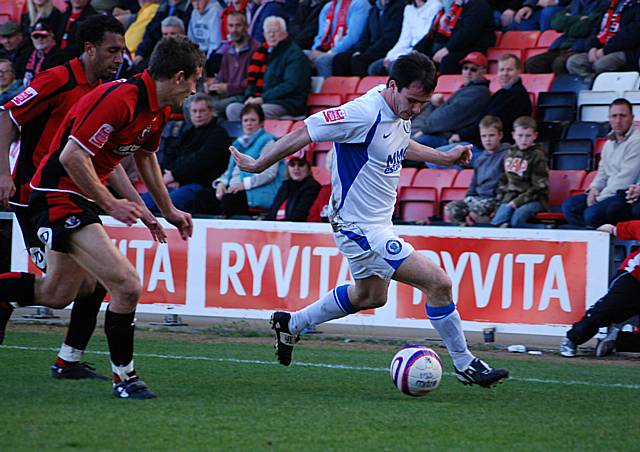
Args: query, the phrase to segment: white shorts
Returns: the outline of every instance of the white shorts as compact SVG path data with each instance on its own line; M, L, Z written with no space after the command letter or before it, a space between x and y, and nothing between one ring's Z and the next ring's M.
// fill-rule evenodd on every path
M389 281L397 269L414 250L413 246L396 235L391 226L372 226L366 227L353 225L340 226L335 225L334 230L334 238L341 253L347 258L353 278L359 279L376 276Z

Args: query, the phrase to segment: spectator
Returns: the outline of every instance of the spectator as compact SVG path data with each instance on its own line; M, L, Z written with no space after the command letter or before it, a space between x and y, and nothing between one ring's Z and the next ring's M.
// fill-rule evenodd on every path
M364 76L368 75L370 65L375 61L383 57L399 38L405 5L404 0L374 0L369 11L367 24L356 46L351 50L335 54L332 62L332 74L339 76Z
M208 78L205 88L214 98L214 103L216 110L226 116L225 110L228 105L235 102L242 102L244 98L244 92L247 87L247 72L250 58L259 48L260 44L248 35L246 16L240 12L232 12L227 19L227 25L229 32L229 41L224 44L220 51L222 57L220 69L216 76Z
M356 46L365 29L370 5L367 0L332 0L325 4L320 13L318 20L318 31L315 37L309 57L316 69L319 76L327 77L332 75L332 60L336 54L347 51Z
M306 99L310 89L310 77L311 69L309 61L297 44L293 43L288 37L286 29L286 22L281 17L268 17L264 23L264 30L266 41L253 55L249 64L248 73L248 83L244 105L249 104L261 105L267 118L278 118L284 115L303 115L306 111ZM236 121L240 119L240 114L243 107L243 103L231 103L226 110L228 120Z
M611 128L608 139L603 148L596 178L592 182L586 193L574 196L565 200L562 206L562 210L569 224L576 226L597 227L606 223L616 223L627 219L631 214L629 205L626 201L626 189L640 180L640 131L634 126L632 106L626 99L620 98L613 101L609 108L609 121Z
M161 4L156 14L148 25L146 29L141 42L136 51L136 55L133 61L135 71L141 71L147 66L148 60L157 42L163 37L162 24L163 20L168 17L175 17L181 19L184 30L188 27L189 20L193 9L190 0L169 0L165 3Z
M212 100L207 94L199 93L192 98L189 108L191 125L186 127L174 146L165 150L162 164L164 171L163 180L168 190L173 203L178 209L193 212L197 195L207 187L224 172L229 156L228 148L230 140L225 130L217 124ZM144 193L143 199L148 208L156 214L160 213L153 199L149 193Z
M220 4L217 0L192 0L193 11L189 23L187 35L192 41L196 43L205 54L207 58L219 48L222 42L221 29L221 18L222 8Z
M539 212L544 210L548 200L548 170L545 152L541 144L535 142L537 138L537 125L534 119L528 116L516 118L514 125L513 138L516 143L507 150L504 158L503 169L497 190L497 200L499 205L491 223L495 226L503 227L524 225L531 218Z
M23 31L29 33L36 24L38 22L44 20L49 24L52 29L57 29L62 19L62 14L53 4L52 0L27 0L27 12L22 15L21 22Z
M237 12L241 13L246 20L247 0L231 0L227 2L227 6L223 10L221 14L221 35L223 41L232 39L229 36L228 22L228 18L232 13Z
M502 88L493 94L481 117L488 115L500 117L503 125L504 134L505 138L511 135L513 123L515 119L521 116L531 116L532 108L530 97L522 83L520 76L522 64L519 58L512 54L505 54L500 57L498 61L498 78ZM475 144L479 143L478 129L476 125L472 125L461 130L458 134L454 134L450 139L450 142L469 141Z
M476 127L483 112L489 103L491 96L489 88L489 82L485 77L487 65L487 58L479 52L472 52L461 60L462 67L463 85L445 101L443 94L433 94L429 105L416 117L412 121L412 129L417 131L412 138L420 143L432 147L442 146L448 143L450 137L462 129L469 127Z
M590 39L588 52L572 55L567 61L567 69L569 73L578 75L588 81L601 72L622 70L629 71L637 71L640 54L640 3L636 0L612 0L602 19L601 26L595 30Z
M475 167L470 185L464 199L448 203L445 207L445 221L453 222L461 226L472 225L478 223L488 223L496 208L498 202L496 196L505 154L508 147L507 143L501 143L502 135L502 124L499 118L492 116L485 116L479 123L480 136L484 150L475 162Z
M125 40L127 48L131 54L135 55L137 49L143 38L146 28L156 14L160 4L160 0L138 0L139 7L140 7L134 20L129 25L125 34Z
M636 250L626 257L619 269L606 294L587 311L580 321L576 322L561 341L560 348L560 354L565 357L574 357L577 353L577 347L590 339L598 332L599 328L608 326L613 323L620 323L640 313L640 303L638 303L638 295L640 291L640 250ZM612 223L600 226L598 230L608 233L622 240L640 240L640 221L619 222L615 227ZM603 356L607 353L599 352L599 346L596 350L598 356Z
M369 68L369 75L385 75L389 73L390 66L399 56L408 54L419 41L424 37L431 27L436 16L444 9L441 0L411 0L413 1L404 7L403 20L401 32L398 40L393 47L389 50L384 58L376 61Z
M185 36L186 32L185 27L183 21L179 17L175 16L169 16L162 20L161 25L161 34L162 38L167 37L172 37Z
M119 0L115 7L112 9L111 14L116 18L127 28L136 18L137 13L140 9L140 5L137 0Z
M554 40L547 52L529 58L525 63L527 73L546 73L553 72L557 74L566 73L566 61L573 54L587 51L587 42L592 30L600 19L609 4L609 0L573 0L569 6L561 13L556 14L551 20L551 28L563 34Z
M59 49L66 51L66 59L71 59L80 55L83 51L77 41L76 36L77 28L78 24L87 18L98 13L90 4L90 0L68 0L68 7L62 14L62 18L59 22L56 29L54 29L55 38Z
M18 24L11 21L0 24L0 46L3 46L0 50L0 58L10 60L13 64L16 74L16 79L21 79L24 75L24 69L30 54L33 49L30 40L25 38L23 32Z
M221 213L226 216L239 215L247 215L250 209L269 209L273 203L284 172L282 166L279 162L260 173L256 174L246 172L239 169L235 163L234 159L230 157L226 171L213 184L215 191L215 197L209 200L208 212ZM270 144L274 142L274 137L265 131L263 127L265 116L260 105L248 104L243 107L241 115L243 134L233 142L233 146L242 153L258 158ZM266 20L265 25L270 22Z
M57 49L54 36L47 22L41 21L34 26L31 35L33 49L27 61L24 72L23 81L23 86L28 86L36 75L42 71L62 64L66 61L65 55Z
M296 12L289 24L290 35L296 44L305 50L310 50L313 44L314 38L318 30L319 16L322 9L329 0L303 0L298 3Z
M286 170L287 177L282 183L275 196L275 198L270 210L266 217L267 220L271 220L301 222L307 221L310 209L319 193L322 186L314 179L309 162L301 158L295 157L288 160Z
M551 28L551 23L553 18L556 14L561 12L564 7L569 3L568 0L525 0L522 6L515 14L513 20L508 26L504 28L505 32L514 30L518 31L537 30L545 31Z
M435 20L428 34L415 45L414 49L431 57L435 63L439 65L440 74L454 74L460 72L459 62L470 52L478 51L485 54L487 49L495 44L495 25L492 10L486 0L455 0L447 13L442 12Z
M24 87L20 79L16 79L16 74L12 62L6 59L0 59L0 105L3 105L22 91Z
M267 18L272 16L284 18L285 22L288 18L288 14L285 7L285 0L251 0L251 2L247 8L247 15L249 27L249 33L252 38L261 43L265 43L264 28L264 23Z

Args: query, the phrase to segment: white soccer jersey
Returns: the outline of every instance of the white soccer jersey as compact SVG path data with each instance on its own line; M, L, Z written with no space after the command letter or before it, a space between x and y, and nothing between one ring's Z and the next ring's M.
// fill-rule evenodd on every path
M390 225L396 198L396 190L403 161L408 147L411 127L410 121L402 119L395 115L380 93L385 86L381 85L371 90L361 97L336 108L318 112L305 120L312 142L321 142L330 141L334 143L335 156L332 167L331 220L337 224Z

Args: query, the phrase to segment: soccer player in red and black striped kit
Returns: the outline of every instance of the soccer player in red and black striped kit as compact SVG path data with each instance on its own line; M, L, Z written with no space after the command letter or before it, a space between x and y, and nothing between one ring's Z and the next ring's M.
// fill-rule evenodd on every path
M151 56L148 70L128 80L120 80L99 86L76 103L62 123L47 155L40 164L30 184L33 191L29 200L29 213L34 230L47 249L49 271L64 271L67 275L62 282L68 288L77 289L82 281L82 272L86 271L97 277L110 294L110 302L105 313L105 329L113 372L113 395L119 398L146 399L156 396L137 375L133 361L135 309L142 289L139 277L134 267L112 242L101 223L98 214L100 208L115 219L131 225L143 216L143 210L137 202L115 198L106 187L106 181L124 156L133 154L140 174L160 211L168 222L176 226L184 240L191 236L193 227L190 215L175 208L164 184L155 153L171 108L179 108L188 95L195 93L196 83L201 76L204 58L197 45L185 38L165 38L158 43ZM36 304L55 307L64 301L54 294L43 291L44 280L22 272L16 276L0 279L0 299L16 302L20 305Z
M101 79L109 79L115 75L122 61L122 53L124 49L124 27L113 16L100 16L89 17L78 29L78 39L82 46L82 54L61 66L40 73L24 91L0 108L0 203L4 206L11 204L22 230L24 241L34 263L42 270L46 270L46 258L44 246L38 239L31 227L27 206L30 192L29 183L39 163L47 153L57 131L67 113L78 100L97 86ZM67 304L75 298L67 334L51 371L51 376L58 379L107 378L98 374L88 365L80 361L96 325L96 317L106 292L96 281L94 277L87 274L77 295L69 293ZM121 195L133 200L140 198L128 181L123 171L116 171L110 181ZM20 152L14 177L10 174L8 153L11 140L19 129L21 137ZM67 276L62 268L59 272L48 271L46 292L53 292L64 286L59 282ZM14 308L3 299L0 303L0 344L4 338L5 326ZM157 222L149 211L145 219L154 229ZM11 273L0 278L12 278ZM65 296L59 292L58 297Z

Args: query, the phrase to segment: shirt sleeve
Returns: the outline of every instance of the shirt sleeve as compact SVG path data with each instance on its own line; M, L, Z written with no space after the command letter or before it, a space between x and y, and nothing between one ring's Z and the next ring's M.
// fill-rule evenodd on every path
M316 143L320 142L349 143L361 143L365 142L367 133L371 128L379 112L377 111L373 112L363 108L363 101L353 101L336 108L324 110L309 116L305 121L311 140Z
M112 86L109 92L93 92L83 98L76 106L75 119L69 137L91 155L97 154L107 143L112 135L133 121L132 113L128 102L124 100L128 95L132 95L126 88L118 90L119 86Z
M55 93L67 82L66 78L62 78L57 71L44 71L32 80L31 84L23 90L12 99L3 105L2 109L10 111L10 115L18 127L39 116L53 105L57 97Z

